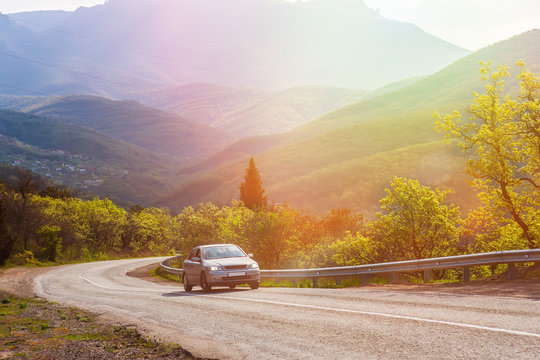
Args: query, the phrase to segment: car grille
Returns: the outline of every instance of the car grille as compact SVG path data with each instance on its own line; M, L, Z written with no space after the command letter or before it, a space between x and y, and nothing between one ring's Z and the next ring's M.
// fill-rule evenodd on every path
M226 271L227 270L242 269L246 269L246 265L231 265L229 266L225 266Z
M247 276L242 276L226 277L220 278L225 281L240 280L246 280L254 278L250 276L245 275Z

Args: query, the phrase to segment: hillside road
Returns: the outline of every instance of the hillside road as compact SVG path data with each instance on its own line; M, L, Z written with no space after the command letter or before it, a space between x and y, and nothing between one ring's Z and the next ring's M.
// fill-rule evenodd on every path
M207 294L201 292L198 286L190 293L185 292L180 284L164 285L125 275L131 270L160 261L160 257L68 265L55 268L37 276L33 282L37 296L99 312L102 318L136 325L166 341L177 342L196 356L223 359L414 359L423 358L450 359L537 359L540 355L540 298L461 294L445 292L376 289L369 287L337 289L287 288L261 288L257 290L219 288Z

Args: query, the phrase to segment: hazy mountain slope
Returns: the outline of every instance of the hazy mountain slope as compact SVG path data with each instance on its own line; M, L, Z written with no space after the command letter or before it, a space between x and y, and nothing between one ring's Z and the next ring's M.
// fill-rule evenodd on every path
M226 2L219 0L110 0L104 4L88 8L80 8L54 29L36 32L31 37L13 32L0 31L13 47L0 47L25 58L52 65L52 67L13 58L0 57L0 68L17 66L19 70L9 78L11 85L48 94L84 93L127 99L131 93L158 88L158 84L182 84L200 82L249 87L283 89L306 84L351 88L370 89L401 79L435 72L454 60L466 55L467 51L430 35L413 25L388 20L366 7L362 1L326 0L293 3L283 0L230 0ZM51 23L50 15L26 14L34 22ZM11 22L3 15L2 21ZM15 88L12 93L21 94Z
M430 76L429 74L424 76L420 76L402 80L395 82L389 84L368 93L359 100L365 101L390 93L397 91L401 89L406 88ZM352 104L344 104L343 107L347 106Z
M40 32L59 26L65 22L70 18L72 13L67 11L51 10L43 10L41 11L32 11L10 14L9 17L17 23L33 31Z
M145 92L138 99L143 103L178 115L182 117L200 122L222 130L239 137L277 133L290 130L328 112L357 101L365 95L366 91L324 87L298 87L280 91L270 91L237 87L227 87L210 84L196 83L154 92L150 94Z
M439 72L404 89L347 107L324 116L302 127L274 139L272 148L256 156L255 160L270 199L280 202L288 202L308 208L325 209L346 204L350 207L373 208L376 204L368 202L378 198L367 194L381 194L382 189L388 185L393 175L418 177L433 185L440 185L454 179L459 161L452 146L440 147L441 135L435 133L432 113L437 109L442 113L456 109L464 110L471 101L473 91L482 91L483 87L478 76L479 60L492 59L495 64L503 63L512 64L516 59L523 58L535 72L540 71L540 31L532 31L481 50ZM208 172L199 178L193 178L185 185L190 194L198 193L192 188L199 186L198 192L204 196L196 199L181 188L165 202L173 207L177 198L181 207L185 198L193 202L214 199L225 201L238 196L237 189L249 156L223 165L217 170ZM516 92L517 79L509 79L507 89ZM212 184L205 192L201 188L206 184ZM441 167L441 162L448 164L448 168ZM227 179L216 186L218 179ZM422 174L434 174L431 178Z
M286 132L271 135L246 137L234 143L200 163L183 168L180 173L183 174L190 174L210 170L220 165L237 159L256 155L287 143L295 141L294 132ZM423 77L404 80L390 84L371 92L365 93L361 91L354 91L349 95L342 98L341 102L345 105L352 103L359 98L368 100L409 86L423 79ZM313 87L294 88L291 90L312 89ZM2 97L0 97L0 104L2 101Z
M57 173L66 175L66 184L74 186L69 180L83 183L82 179L96 181L96 186L92 188L92 192L128 201L147 203L152 199L161 195L168 189L170 169L179 165L174 158L150 152L140 147L108 137L89 129L78 126L19 112L0 110L0 155L4 163L19 161L21 166L29 168L36 166L38 173L46 163L50 163L43 172L50 172L56 179ZM83 173L77 169L84 169L85 177L75 176ZM74 168L67 170L70 166Z
M219 150L232 141L232 137L220 131L194 121L184 119L172 114L144 106L133 101L114 101L103 98L87 96L71 96L54 100L44 104L38 104L28 109L32 113L91 128L104 134L142 147L149 150L167 154L189 163L202 159Z
M2 82L0 86L1 93L20 95L45 95L49 94L62 95L85 93L96 95L119 96L127 97L133 92L139 92L141 88L152 89L162 85L157 82L144 78L121 66L115 68L108 65L105 59L93 59L89 55L97 43L91 40L71 35L61 30L44 30L34 31L27 27L36 28L23 22L11 19L9 15L0 15L0 78ZM41 21L38 13L31 12L27 16L34 17L37 24L47 23L47 16ZM72 49L77 43L82 47L76 51ZM70 19L74 13L68 13ZM87 47L82 46L83 42Z
M0 94L0 109L11 110L16 111L25 112L34 107L40 105L44 105L53 101L56 101L60 97L52 96L41 96L19 95Z

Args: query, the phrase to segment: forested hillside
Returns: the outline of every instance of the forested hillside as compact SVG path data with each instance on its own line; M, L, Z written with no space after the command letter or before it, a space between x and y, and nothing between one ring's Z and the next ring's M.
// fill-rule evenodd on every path
M233 137L224 132L192 120L185 119L172 114L142 105L134 101L114 101L104 98L88 96L71 96L55 99L26 108L25 111L44 117L55 119L93 129L103 134L141 147L154 152L174 156L178 161L188 164L201 160L221 149L232 142Z
M482 91L483 87L478 73L479 61L491 59L493 64L511 64L522 58L533 72L540 68L540 30L535 30L485 48L458 61L447 68L406 88L346 107L326 115L288 133L257 139L248 139L222 152L222 158L214 158L211 163L203 163L200 168L192 167L182 174L204 171L162 202L173 208L208 200L226 201L237 196L239 175L253 148L262 147L263 152L255 157L268 191L269 199L322 211L331 207L344 206L359 210L371 209L370 214L377 206L376 202L394 175L415 178L431 185L467 188L467 178L462 175L464 164L457 150L442 145L442 137L434 131L433 113L437 110L442 113L457 109L465 111L474 91ZM506 81L506 91L515 94L519 92L517 79L511 78ZM468 207L467 201L459 201L459 197L470 200L471 193L458 193L457 204ZM227 160L217 170L206 170L218 164L221 159ZM233 160L226 155L230 153L237 157Z
M148 203L165 192L170 184L167 179L171 176L172 170L181 164L175 158L152 152L132 144L109 137L90 129L71 124L23 113L4 110L0 110L0 155L2 162L24 167L51 179L72 187L82 189L97 195L106 196L125 202L137 202Z

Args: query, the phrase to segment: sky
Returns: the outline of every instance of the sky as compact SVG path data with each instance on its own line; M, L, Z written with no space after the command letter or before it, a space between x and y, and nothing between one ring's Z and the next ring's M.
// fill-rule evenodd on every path
M366 5L371 8L379 8L382 15L387 18L415 24L427 32L438 37L470 50L474 51L494 43L522 33L528 30L540 28L540 0L365 0Z
M474 51L498 41L504 40L528 30L540 27L540 0L363 0L372 9L379 9L383 16L390 19L413 23L429 33L454 44ZM65 10L72 11L81 6L89 6L104 3L104 0L0 0L0 13L10 13L24 11L47 10Z

